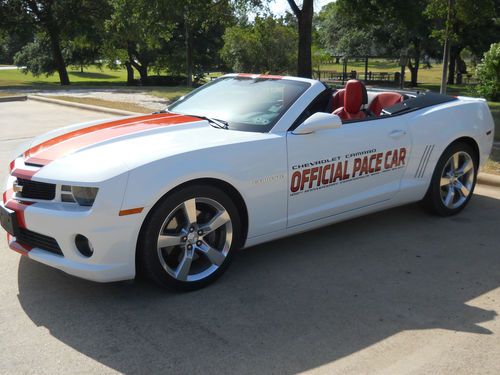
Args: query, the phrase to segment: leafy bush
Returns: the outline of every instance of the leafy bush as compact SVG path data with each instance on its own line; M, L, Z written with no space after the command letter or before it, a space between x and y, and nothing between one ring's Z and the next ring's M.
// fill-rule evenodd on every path
M481 63L477 65L476 74L479 82L474 91L479 95L491 101L500 101L500 43L495 43L491 45L490 50L485 53Z

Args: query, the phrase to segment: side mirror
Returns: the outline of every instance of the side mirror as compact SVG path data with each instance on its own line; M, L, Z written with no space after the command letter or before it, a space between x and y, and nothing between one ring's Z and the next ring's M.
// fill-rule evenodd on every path
M310 134L320 130L333 129L337 129L342 126L342 122L339 116L333 114L318 112L309 117L292 132L293 134L300 135Z

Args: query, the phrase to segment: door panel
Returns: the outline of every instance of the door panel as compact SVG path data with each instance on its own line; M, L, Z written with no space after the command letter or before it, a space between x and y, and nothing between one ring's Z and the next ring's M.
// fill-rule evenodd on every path
M287 135L288 169L289 188L288 195L288 227L298 225L390 199L397 193L409 156L411 143L409 134L403 121L403 115L396 118L390 118L344 124L340 129L325 130L306 135L294 135L290 131Z

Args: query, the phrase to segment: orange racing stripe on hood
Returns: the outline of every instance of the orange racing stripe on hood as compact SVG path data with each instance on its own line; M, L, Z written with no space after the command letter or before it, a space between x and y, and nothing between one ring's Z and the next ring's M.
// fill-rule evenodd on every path
M107 122L80 129L55 137L44 142L27 150L24 155L27 163L39 164L45 165L58 158L79 150L117 137L135 133L160 127L191 122L200 121L199 118L188 116L166 113L168 114L156 114Z

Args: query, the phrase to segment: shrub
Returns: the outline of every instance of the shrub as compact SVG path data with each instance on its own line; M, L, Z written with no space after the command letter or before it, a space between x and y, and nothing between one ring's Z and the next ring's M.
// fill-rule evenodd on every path
M490 50L485 53L481 63L477 65L476 74L479 82L475 89L477 94L484 97L489 100L494 101L500 101L500 43L495 43L491 45Z

